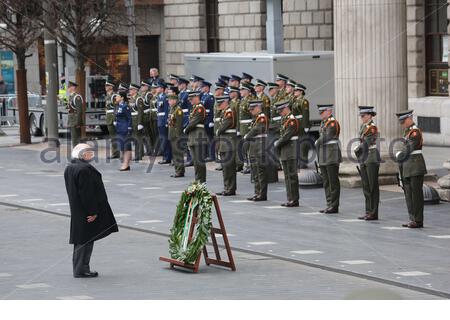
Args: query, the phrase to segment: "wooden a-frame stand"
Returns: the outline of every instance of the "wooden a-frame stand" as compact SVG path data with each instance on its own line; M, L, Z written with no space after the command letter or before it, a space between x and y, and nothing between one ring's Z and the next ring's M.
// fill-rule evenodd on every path
M212 197L219 224L219 228L212 227L210 235L216 258L212 260L209 256L205 245L202 250L199 254L194 264L189 264L175 259L164 257L159 258L160 261L164 261L170 263L170 267L173 268L176 266L188 269L193 270L194 274L198 272L202 251L203 252L206 265L218 265L224 267L229 268L233 271L236 271L236 269L231 249L226 231L217 197L214 193ZM228 257L228 261L223 261L220 255L219 248L217 243L216 234L222 235L225 247ZM191 241L197 222L197 209L195 209L191 226L189 234L188 241Z

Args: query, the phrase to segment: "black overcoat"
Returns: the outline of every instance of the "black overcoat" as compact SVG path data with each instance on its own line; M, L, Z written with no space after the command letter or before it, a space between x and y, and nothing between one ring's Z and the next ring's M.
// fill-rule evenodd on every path
M64 173L65 183L69 201L71 213L70 244L80 244L101 239L114 232L118 232L118 227L112 211L108 201L101 174L92 166L88 162L77 159L71 162L66 168ZM87 216L98 215L94 222L88 223Z

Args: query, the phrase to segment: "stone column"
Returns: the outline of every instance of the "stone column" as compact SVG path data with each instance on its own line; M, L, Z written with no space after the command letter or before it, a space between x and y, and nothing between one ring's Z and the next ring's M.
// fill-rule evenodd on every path
M353 152L350 142L358 136L360 122L357 105L372 105L376 107L377 114L376 121L382 138L381 151L386 162L381 165L380 175L391 175L397 170L397 166L388 158L389 146L391 142L401 136L401 130L394 112L408 109L407 82L407 55L406 28L406 0L334 0L334 32L335 66L336 117L341 123L341 138L342 148L344 159ZM354 163L343 164L340 174L357 175L356 167ZM380 183L391 183L393 179L380 177Z

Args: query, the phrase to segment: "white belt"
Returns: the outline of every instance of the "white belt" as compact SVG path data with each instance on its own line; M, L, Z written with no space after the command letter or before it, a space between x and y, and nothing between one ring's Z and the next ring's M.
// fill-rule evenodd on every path
M215 121L220 121L221 119L222 118L218 117L213 120Z
M190 110L187 109L182 109L183 113L186 113Z
M225 133L235 133L238 131L235 129L229 129L225 130Z
M289 139L291 140L297 140L300 138L298 136L294 136Z
M294 117L297 119L302 119L303 117L303 115L298 115Z
M138 112L132 112L131 115L134 116L138 115Z
M240 123L244 124L247 123L251 123L252 121L252 119L248 119L244 120L240 120Z
M200 128L204 128L204 124L197 124L196 127Z
M278 117L273 117L272 120L277 121L281 120L281 116L276 116Z
M369 149L377 149L377 146L376 145L373 145L369 146Z
M145 108L144 113L148 113L152 110L150 109L146 109Z
M208 109L206 109L206 113L210 113L210 110Z
M165 116L165 112L160 112L156 115L161 116Z
M157 110L157 108L152 108L150 109L152 112L156 112Z
M334 144L338 143L340 141L336 140L331 140L327 142L326 141L325 145Z
M107 115L109 113L114 113L114 110L106 110Z
M411 152L411 155L418 154L422 154L422 150L415 150Z
M256 135L255 138L265 138L269 135L265 134L258 134L260 135Z

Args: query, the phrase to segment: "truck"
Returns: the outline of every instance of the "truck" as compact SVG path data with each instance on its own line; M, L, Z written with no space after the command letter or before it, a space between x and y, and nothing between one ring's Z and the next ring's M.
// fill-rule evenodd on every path
M197 54L184 54L185 68L185 72L187 76L194 74L202 77L213 83L221 75L229 75L233 74L240 75L244 72L248 73L257 78L271 82L275 80L276 74L280 73L307 87L306 96L310 103L310 116L312 127L310 131L313 135L317 135L320 125L321 120L316 106L319 104L334 104L334 56L333 51L313 51L309 52L304 52L280 54L272 54L264 52L250 53L219 53Z

